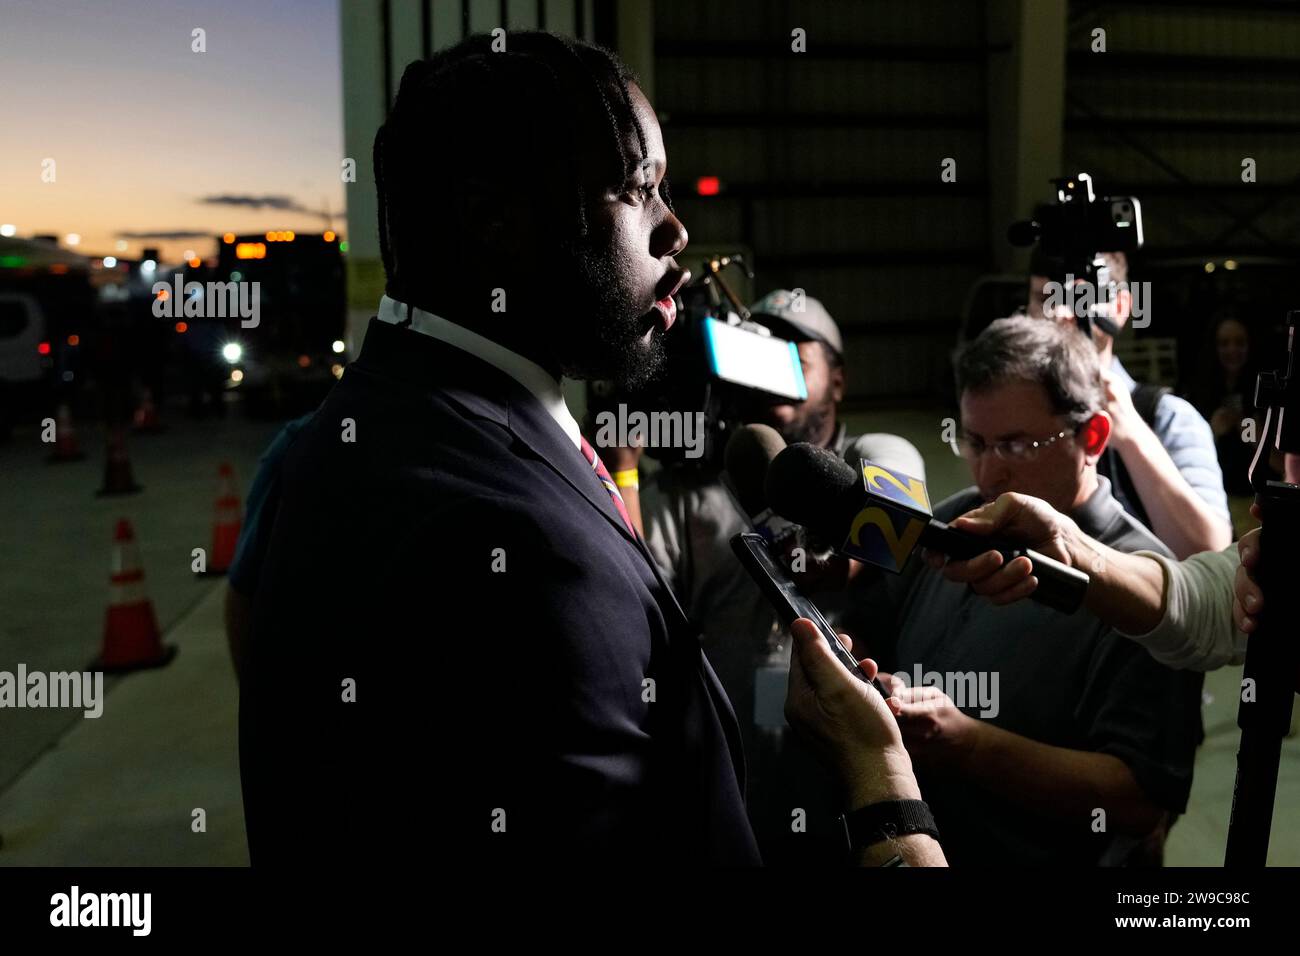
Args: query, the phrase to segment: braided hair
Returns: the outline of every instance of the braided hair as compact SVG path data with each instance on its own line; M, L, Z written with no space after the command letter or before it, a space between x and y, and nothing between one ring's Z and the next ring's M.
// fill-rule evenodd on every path
M622 184L639 162L624 150L624 137L634 137L643 162L647 154L645 133L633 110L628 87L636 79L615 53L589 43L539 31L508 32L504 51L493 52L491 35L477 34L405 68L391 112L374 139L373 160L378 198L378 233L389 293L400 299L429 278L415 275L458 249L461 240L438 227L439 207L458 198L462 185L472 176L505 185L518 178L521 159L535 158L542 168L524 178L527 189L540 177L556 213L566 222L567 238L580 239L588 236L587 201L578 159L584 149L602 152L601 172L609 184ZM665 203L672 208L666 180L659 189Z

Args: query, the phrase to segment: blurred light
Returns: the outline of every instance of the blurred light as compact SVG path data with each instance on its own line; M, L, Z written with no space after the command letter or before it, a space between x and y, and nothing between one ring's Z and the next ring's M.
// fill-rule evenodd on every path
M239 369L233 369L230 375L230 380L234 383L242 382L245 373Z
M12 224L4 224L0 226L0 236L7 237L13 237L16 233L16 227Z
M201 259L195 256L196 257L191 257L188 261L188 265L192 268L199 268L201 264Z
M223 242L226 244L233 244L235 239L235 234L228 232L223 235Z
M125 240L118 240L115 244L115 249L118 251L126 251L128 248L128 242Z
M184 334L188 329L188 324L183 321L178 321L174 327L175 331L179 334Z
M103 257L102 263L105 268L115 268L117 264L117 259L112 256Z
M1237 269L1238 265L1236 260L1229 259L1225 260L1224 267L1226 270L1233 271Z
M341 378L344 368L341 364L336 363L331 366L331 372L335 378Z
M1215 270L1215 263L1207 261L1204 265L1204 271L1207 273L1213 273Z
M151 259L146 259L141 262L140 269L142 273L148 274L152 274L156 269L157 264L155 260Z
M270 242L277 241L278 237L278 233L273 231L268 231L265 235L265 241Z
M337 354L343 352L345 348L345 343L341 340L334 340L331 347L333 352Z
M71 347L76 347L79 345L80 341L79 335L75 334L72 334L67 337L67 344Z
M284 232L283 235L285 241L293 241L295 238L295 234L292 230Z
M236 247L236 257L239 259L263 259L266 255L266 244L257 242L255 243L239 243Z
M78 234L72 233L66 235L65 240L66 244L70 246L75 246L79 245L81 241L81 236Z
M60 275L67 274L69 270L67 264L61 263L55 263L50 266L49 270L51 274Z
M49 355L51 352L51 344L47 341L43 341L38 344L38 353L41 355Z
M242 272L238 271L231 271L230 276L231 280L237 282L242 280Z
M311 359L307 354L302 354L297 358L297 363L300 368L308 368L311 364Z
M167 301L169 298L170 292L168 288L164 287L157 290L156 297L158 301Z
M719 194L720 190L720 181L718 177L714 176L702 176L697 179L696 187L698 196L714 196Z
M346 240L340 242L338 248L341 253L347 253L349 249L349 244Z
M183 256L183 259L188 260L195 258L195 254L194 250L186 250Z
M74 378L74 373L70 370L65 370L62 374L62 380L66 382L71 382Z
M332 231L326 231L323 235L323 239L327 242L332 242L336 239L336 234Z
M242 346L236 342L229 342L224 345L221 353L224 359L230 364L234 364L238 362L242 356Z

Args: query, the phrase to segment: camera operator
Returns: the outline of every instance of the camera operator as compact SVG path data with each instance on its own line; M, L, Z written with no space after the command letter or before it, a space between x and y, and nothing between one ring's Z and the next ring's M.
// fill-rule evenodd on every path
M1243 662L1247 636L1255 630L1264 598L1253 576L1260 558L1261 534L1256 528L1222 551L1198 553L1178 563L1151 551L1122 554L1087 536L1069 517L1060 514L1045 502L1022 494L1007 494L952 521L953 527L979 534L999 534L1089 573L1090 580L1085 607L1169 667L1205 671ZM929 555L927 560L949 580L965 584L997 605L1012 604L1028 596L1036 586L1029 560L1023 557L1006 564L998 552L991 551L966 561L945 561L941 555ZM1300 483L1300 457L1288 454L1286 462L1287 481Z
M641 449L624 448L605 453L630 512L638 508L648 549L663 569L689 616L702 633L706 652L737 712L750 775L749 808L764 859L768 864L839 861L843 852L843 832L832 813L816 813L815 808L833 802L833 782L810 753L786 740L787 727L782 708L790 667L791 643L771 607L730 549L731 536L748 529L748 519L715 470L665 465L640 489L633 487ZM819 300L777 289L750 307L750 318L781 338L796 343L808 396L804 402L773 399L756 392L740 413L745 421L771 425L789 442L806 441L842 454L854 439L837 416L845 382L840 329ZM924 474L920 455L908 441L893 435L872 435L873 442L894 456L890 464L911 474ZM799 806L808 810L807 832L791 829L791 811ZM833 621L834 608L822 608Z
M1112 421L1111 443L1098 471L1111 480L1116 499L1180 558L1203 551L1221 550L1232 541L1231 520L1213 433L1205 420L1191 404L1164 389L1134 381L1113 351L1114 339L1092 322L1091 335L1100 356L1107 394L1107 411ZM1070 308L1052 307L1050 277L1065 273L1062 264L1036 250L1031 265L1028 311L1033 318L1053 317L1077 329L1076 316ZM1132 297L1127 285L1127 257L1121 252L1101 252L1116 290L1109 304L1097 305L1120 330L1130 318ZM1098 289L1097 302L1106 302Z

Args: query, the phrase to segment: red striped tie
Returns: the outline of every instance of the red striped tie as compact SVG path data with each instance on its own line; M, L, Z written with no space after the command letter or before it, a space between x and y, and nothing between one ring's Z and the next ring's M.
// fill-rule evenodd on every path
M629 532L636 538L636 532L622 497L610 474L586 438L581 437L581 450L585 458L609 494L617 511L622 519Z

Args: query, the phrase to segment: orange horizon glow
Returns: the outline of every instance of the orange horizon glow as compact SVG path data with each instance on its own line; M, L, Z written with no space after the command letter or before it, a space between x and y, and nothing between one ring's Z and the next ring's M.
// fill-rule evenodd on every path
M190 50L194 9L135 0L115 0L112 4L78 3L75 30L68 29L68 10L55 5L25 4L4 16L5 57L0 57L0 89L4 90L5 149L0 152L1 221L16 226L16 237L80 235L75 252L93 258L141 259L145 248L157 249L160 262L183 262L186 250L203 260L239 235L260 235L268 229L317 234L343 220L347 193L339 175L343 148L338 0L305 0L279 9L254 0L230 0L203 13L210 44L203 54ZM302 212L256 200L285 197ZM232 202L206 203L205 197L228 197ZM331 220L306 210L329 210ZM43 175L52 159L53 182Z

